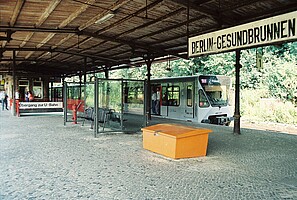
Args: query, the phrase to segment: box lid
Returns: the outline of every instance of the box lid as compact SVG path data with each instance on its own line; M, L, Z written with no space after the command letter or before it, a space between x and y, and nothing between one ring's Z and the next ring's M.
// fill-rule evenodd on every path
M164 135L169 137L180 138L193 136L201 134L204 134L212 132L212 130L208 129L195 127L185 126L177 124L156 124L158 125L154 125L143 128L140 130L152 132L157 134Z

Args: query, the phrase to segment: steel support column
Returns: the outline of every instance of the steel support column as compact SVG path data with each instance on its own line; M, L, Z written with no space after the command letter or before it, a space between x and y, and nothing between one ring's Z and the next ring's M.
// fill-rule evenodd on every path
M82 71L80 71L79 74L79 100L81 100L81 98L82 94L81 96L82 90Z
M234 120L234 126L233 133L236 134L240 134L240 70L241 66L240 61L240 50L236 50L236 65L235 63L236 72L235 77L236 75L235 88L235 103Z
M15 69L16 71L16 52L17 51L13 50L13 68L12 72L13 80L13 92L12 90L13 104L12 106L13 110L13 116L16 116L16 95L15 95L17 91L17 83Z
M97 77L95 77L95 80L94 85L95 83L94 90L95 90L94 93L94 108L95 110L94 115L95 113L94 118L94 137L96 138L99 131L98 115L99 115L98 111L99 105L98 107L99 101L99 81Z
M62 95L63 97L63 103L64 119L64 126L66 126L66 123L68 119L67 116L67 106L68 108L67 101L67 97L68 99L67 94L67 85L65 81L65 80L64 76L62 79L63 91Z
M105 78L105 79L109 79L109 71L110 70L106 69L104 70Z
M84 86L86 84L87 80L87 57L84 57Z
M148 119L151 120L151 100L152 102L151 97L151 65L153 61L153 59L151 58L145 60L147 67L147 87L146 89L147 93L146 112L147 116L148 114Z
M86 89L87 75L86 73L87 69L87 59L85 56L84 61L84 72L83 70L84 76L84 84L83 82L84 86L84 100L83 107L85 112L86 106L86 97L87 99L86 94Z
M54 80L50 81L51 91L50 97L51 95L50 101L53 101L51 102L55 101L54 96L54 90L53 85L54 81L52 81Z

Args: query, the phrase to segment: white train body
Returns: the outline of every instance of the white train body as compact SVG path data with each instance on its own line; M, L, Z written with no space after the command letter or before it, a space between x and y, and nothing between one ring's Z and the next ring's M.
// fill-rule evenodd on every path
M231 83L230 78L226 76L210 75L197 75L197 76L170 78L151 79L152 97L152 114L159 115L163 117L175 119L179 119L204 123L228 125L232 119L229 102L229 94ZM157 98L153 95L157 94ZM155 99L157 99L158 103L156 103Z

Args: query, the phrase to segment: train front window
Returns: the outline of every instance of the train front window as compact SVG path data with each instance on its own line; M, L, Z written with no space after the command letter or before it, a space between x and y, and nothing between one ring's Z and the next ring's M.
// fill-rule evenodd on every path
M206 97L201 89L199 91L199 107L209 107L209 103Z
M209 101L212 106L227 106L228 102L228 98L230 86L230 78L225 76L200 76L199 79L201 86L202 86Z
M170 85L172 86L168 86L167 90L168 94L168 106L179 106L180 102L180 87L178 86Z

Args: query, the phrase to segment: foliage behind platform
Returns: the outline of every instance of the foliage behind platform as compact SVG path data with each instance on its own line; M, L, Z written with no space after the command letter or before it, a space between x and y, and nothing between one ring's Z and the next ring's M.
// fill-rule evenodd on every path
M241 81L241 112L245 117L263 121L297 124L297 64L297 42L293 42L280 45L269 46L251 49L241 51L241 65L242 65L240 77ZM178 59L160 63L153 64L151 73L153 78L162 77L187 76L197 74L209 74L226 75L231 77L235 84L235 52L225 53L194 58L189 60ZM130 78L145 79L147 74L145 66L138 68L121 70L112 72L110 77ZM266 99L273 99L270 104L271 106L265 106Z

